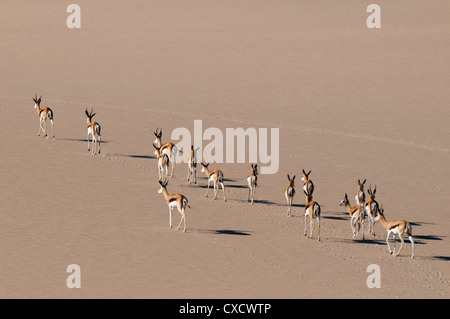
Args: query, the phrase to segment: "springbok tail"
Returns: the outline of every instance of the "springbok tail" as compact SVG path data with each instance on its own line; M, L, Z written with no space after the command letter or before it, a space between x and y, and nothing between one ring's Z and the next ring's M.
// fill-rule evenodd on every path
M176 156L179 151L176 145L174 145L172 149L172 151L173 163L175 164L177 163L176 158Z
M410 223L407 223L406 227L406 231L409 236L412 236L412 227Z
M315 216L316 216L320 218L321 209L320 205L317 204L317 206L316 204L314 208L315 212Z
M188 203L188 199L187 198L183 198L183 202L184 206L188 206L186 207L191 208L189 204Z

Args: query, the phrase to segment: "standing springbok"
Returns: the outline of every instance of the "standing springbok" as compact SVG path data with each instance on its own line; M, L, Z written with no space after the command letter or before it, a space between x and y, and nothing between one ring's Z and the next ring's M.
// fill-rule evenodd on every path
M291 215L291 210L293 198L295 194L295 182L294 182L296 175L294 175L292 179L291 179L289 174L287 174L288 181L289 181L288 185L285 189L285 195L287 202L288 208L287 212L287 216L290 217Z
M309 179L309 176L311 172L311 169L307 174L302 168L302 174L303 172L301 179L304 183L303 188L304 193L312 195L314 191L314 186L313 182Z
M196 149L195 150L193 145L191 145L191 154L188 160L188 172L187 179L189 182L190 185L193 181L195 185L196 183L197 185L197 176L196 178L197 170L197 158L196 154L199 148Z
M355 198L357 205L362 206L364 206L365 202L365 198L364 185L366 181L366 179L361 183L359 179L358 180L358 189L355 195Z
M158 172L159 180L162 181L164 176L164 178L167 177L168 174L169 158L166 153L161 153L160 149L161 148L154 144L153 143L157 157ZM164 174L164 170L165 170L165 174Z
M205 173L208 179L208 184L207 191L205 197L208 197L209 188L211 180L214 184L214 193L215 191L214 199L214 201L217 197L219 189L219 183L223 190L224 201L226 202L225 190L223 182L223 173L221 170L217 169L210 171L208 167L210 163L205 164L201 162L202 167L201 171Z
M43 138L46 137L48 138L47 133L47 121L46 123L47 117L50 121L52 126L52 135L53 139L55 139L54 128L54 120L53 122L54 115L53 111L48 107L40 108L40 106L42 95L38 98L36 94L33 100L35 103L34 107L37 111L40 123L38 134L39 137L42 129L43 133Z
M412 254L411 259L415 258L414 257L414 242L412 236L412 229L411 224L404 220L395 220L387 221L384 216L384 210L382 206L377 212L377 214L375 217L376 221L380 221L381 225L387 230L386 244L387 242L389 252L395 256L398 256L404 244L403 235L406 234L411 242L412 248ZM396 253L395 248L395 235L399 236L401 243L400 249ZM391 250L389 243L389 237L391 232L393 237L393 250Z
M305 220L305 224L304 235L307 236L307 217L309 217L310 221L310 234L309 239L311 239L315 228L314 219L315 218L318 224L318 241L320 241L320 216L321 210L320 206L317 202L313 201L312 200L312 195L304 191L304 192L306 196L305 215L304 220Z
M96 155L96 151L98 148L98 154L100 154L101 134L101 129L100 124L94 121L93 123L92 119L96 114L97 113L93 113L93 108L90 113L86 108L85 113L87 117L87 137L88 151L90 151L90 147L89 144L90 140L90 136L92 136L92 153Z
M353 235L353 239L356 239L358 236L362 218L363 207L360 205L355 206L351 207L348 199L347 194L346 192L344 198L340 203L339 206L345 206L350 216L350 224L352 231ZM363 237L363 241L364 239L364 223L363 226L363 232L362 230Z
M370 233L375 236L374 223L374 219L375 215L379 208L379 206L375 198L376 188L376 184L373 191L371 189L371 184L368 189L369 199L365 204L364 208L365 214L367 214L369 218L368 223L369 221L369 226L368 233ZM363 217L363 223L364 221L364 215Z
M155 137L154 143L159 147L160 147L161 152L167 154L169 158L172 167L171 172L171 177L174 177L174 169L176 161L176 156L178 151L176 145L170 142L164 144L163 145L161 141L162 135L162 129L157 129L155 133L155 131L153 132L156 138ZM155 150L155 154L156 156L156 152Z
M158 192L163 194L167 204L169 208L169 228L172 228L172 211L174 207L178 207L177 208L181 215L181 219L177 229L178 231L182 223L184 220L184 227L183 232L186 232L186 225L185 210L186 206L190 208L187 198L183 195L179 194L168 194L167 188L168 181L162 182L164 181L159 181L160 187Z
M257 164L251 164L251 172L248 176L247 178L247 182L249 187L248 201L250 202L250 197L251 199L251 204L253 204L254 200L255 190L256 192L257 180L258 171L257 168Z

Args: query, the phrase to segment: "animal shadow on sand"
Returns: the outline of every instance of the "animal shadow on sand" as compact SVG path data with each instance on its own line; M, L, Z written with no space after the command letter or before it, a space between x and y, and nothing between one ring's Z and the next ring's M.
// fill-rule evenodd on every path
M62 141L79 142L87 143L88 141L87 139L83 139L67 138L59 138L58 140ZM104 144L102 143L108 144L106 143L112 142L107 140L102 140L101 143ZM91 139L90 142L92 141Z
M137 155L119 154L109 154L110 156L115 157L123 157L139 159L156 159L156 157L155 156L147 155Z
M223 229L218 229L214 230L208 229L193 229L194 233L195 232L206 234L223 235L243 236L251 236L251 231L243 230Z

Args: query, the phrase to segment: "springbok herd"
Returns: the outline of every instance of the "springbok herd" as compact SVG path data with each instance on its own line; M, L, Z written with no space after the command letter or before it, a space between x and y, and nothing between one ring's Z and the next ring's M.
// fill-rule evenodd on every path
M355 196L356 206L351 206L346 192L339 206L345 206L350 216L350 225L353 239L357 239L362 225L362 237L364 241L364 227L366 219L368 223L368 234L375 235L374 222L379 221L387 232L386 242L390 253L397 257L404 245L403 235L407 235L412 245L412 258L414 258L414 245L411 224L404 220L395 220L387 221L384 215L384 210L375 199L376 185L373 190L369 185L368 193L369 197L367 202L364 187L366 179L362 183L359 179ZM186 222L185 209L189 206L187 198L181 194L169 194L167 189L169 166L171 166L171 172L170 177L174 177L174 170L178 151L176 145L170 142L163 144L161 140L162 136L162 129L158 129L154 131L155 139L153 144L157 158L158 175L160 187L157 193L162 193L169 208L169 227L172 228L172 211L176 206L181 215L181 219L177 229L180 229L182 222L184 223L183 231L186 232ZM304 235L307 236L307 219L309 219L310 229L309 236L311 240L315 229L315 219L317 223L317 235L320 242L320 220L321 208L318 202L313 201L314 183L309 177L311 170L307 173L302 169L303 191L306 197L304 211L304 220L305 224ZM87 120L87 134L88 152L91 144L93 155L100 153L101 135L101 125L91 119L97 114L85 109ZM208 182L205 197L208 196L211 181L214 187L214 201L219 193L219 185L222 189L224 202L226 199L223 172L219 169L209 170L209 164L201 163L201 171L206 174ZM42 96L38 98L36 94L33 99L35 103L34 107L37 111L40 123L38 137L43 130L43 137L47 137L47 118L50 122L52 127L52 137L55 138L54 129L54 112L48 107L41 108L40 105ZM257 182L258 171L257 164L251 164L251 171L247 178L247 183L249 188L248 201L253 205ZM191 183L197 184L197 161L196 154L198 150L191 146L191 152L188 162L188 171L187 180ZM287 216L291 217L291 210L293 199L295 195L295 174L292 178L287 174L288 184L284 191L287 204ZM395 238L397 234L402 244L397 252L395 246ZM393 240L393 250L390 249L389 238L392 233Z

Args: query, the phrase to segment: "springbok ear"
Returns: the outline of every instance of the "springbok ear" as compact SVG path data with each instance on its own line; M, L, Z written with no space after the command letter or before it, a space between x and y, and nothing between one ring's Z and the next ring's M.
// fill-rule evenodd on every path
M374 186L373 195L375 195L376 191L376 185Z
M291 181L289 173L288 175L287 173L287 177L289 181Z
M303 174L306 175L306 171L305 173L304 169L302 169Z
M345 195L345 199L349 198L348 197L346 192Z
M95 113L90 116L93 117L97 114Z
M362 184L363 186L365 184L366 180L365 178Z
M312 170L310 170L307 174L308 177L309 175L310 174Z
M296 175L294 175L292 179L292 181L294 181L296 177Z
M40 103L41 102L42 94L39 98L37 103Z
M86 116L89 117L89 113L86 107L85 112Z

